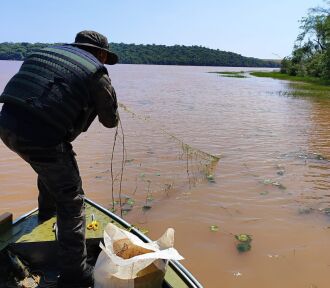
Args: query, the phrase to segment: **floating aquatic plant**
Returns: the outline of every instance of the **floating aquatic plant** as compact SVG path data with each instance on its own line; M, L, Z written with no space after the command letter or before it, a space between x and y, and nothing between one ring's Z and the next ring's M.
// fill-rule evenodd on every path
M154 200L153 196L152 195L148 195L146 199L148 202L149 200L149 202Z
M286 188L284 185L276 181L271 184L279 188L280 189L285 190Z
M303 207L299 207L298 212L300 214L310 214L313 210L313 209L309 207L305 207L305 206Z
M239 235L235 235L235 237L239 242L236 246L237 250L241 253L242 252L246 252L250 250L251 248L252 236L247 234L237 234Z
M128 203L124 203L121 208L122 212L127 212L131 211L133 207L132 206L127 204Z
M263 184L268 185L268 184L272 184L273 182L273 180L269 179L264 179L263 182Z
M215 183L215 180L214 175L210 174L211 175L207 175L206 177L209 182L214 183Z
M126 202L128 205L133 206L135 202L135 200L131 198L128 198Z
M216 225L211 225L210 227L210 231L214 232L218 232L219 231L219 227Z
M269 191L262 191L264 192L260 192L260 195L264 196L269 194Z
M287 188L284 185L277 181L272 180L272 179L267 178L263 180L262 183L266 185L271 185L275 186L280 189L284 190Z
M142 208L143 212L145 212L151 209L152 207L152 202L154 199L151 194L150 195L148 191L148 194L146 198L144 206Z
M153 207L150 205L144 205L142 208L143 211L145 212L151 209Z
M330 208L326 208L322 209L322 212L326 215L330 216Z
M250 235L246 234L238 234L240 235L235 235L235 238L241 242L250 242L252 241L252 237Z

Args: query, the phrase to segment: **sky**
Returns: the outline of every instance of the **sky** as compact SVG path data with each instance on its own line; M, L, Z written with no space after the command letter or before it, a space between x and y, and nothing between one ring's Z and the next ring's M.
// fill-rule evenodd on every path
M309 8L327 5L321 0L174 0L20 0L1 0L0 42L45 42L49 43L60 42L72 43L76 33L83 30L95 30L107 36L110 42L123 43L176 45L198 45L214 49L234 52L246 56L267 59L277 59L287 56L291 53L295 39L299 33L299 20L307 14Z

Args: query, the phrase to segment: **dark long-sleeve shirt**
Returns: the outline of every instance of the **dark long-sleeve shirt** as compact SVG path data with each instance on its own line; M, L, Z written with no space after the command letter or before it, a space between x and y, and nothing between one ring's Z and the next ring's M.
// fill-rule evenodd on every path
M99 121L106 127L111 128L117 126L119 119L117 109L118 108L116 94L115 90L111 84L111 81L108 75L105 74L96 81L92 88L90 92L92 97L95 102L95 106L96 112L98 116Z

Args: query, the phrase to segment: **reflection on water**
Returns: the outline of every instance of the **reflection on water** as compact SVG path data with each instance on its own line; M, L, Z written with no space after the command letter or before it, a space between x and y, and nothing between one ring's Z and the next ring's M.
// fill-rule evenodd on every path
M330 139L328 124L330 120L330 98L299 97L299 90L292 96L290 82L256 77L238 78L221 77L208 72L221 70L213 67L195 67L136 65L118 65L108 68L119 100L140 115L149 116L152 126L121 111L126 147L126 168L123 181L123 194L136 200L135 209L124 216L127 220L150 231L149 236L155 239L168 227L174 227L176 231L176 246L186 259L183 263L207 287L319 287L329 287L330 252L327 248L329 236L330 166ZM80 136L74 144L87 196L110 208L111 204L111 179L109 171L114 131L105 129L96 121L88 132ZM17 216L36 205L35 177L30 168L1 144L1 176L0 211L11 210ZM210 153L223 155L216 170L215 182L201 181L190 189L184 164L177 157L178 148L162 133L163 128L194 147ZM253 238L251 251L244 254L236 252L234 234L249 233ZM18 63L1 61L0 66L0 90L18 67ZM119 136L114 164L115 177L119 178L121 142L123 138ZM179 183L172 190L166 174L177 175L173 183ZM244 71L252 69L222 67L221 71ZM142 209L145 201L152 202L151 209ZM212 224L220 227L218 232L209 231Z

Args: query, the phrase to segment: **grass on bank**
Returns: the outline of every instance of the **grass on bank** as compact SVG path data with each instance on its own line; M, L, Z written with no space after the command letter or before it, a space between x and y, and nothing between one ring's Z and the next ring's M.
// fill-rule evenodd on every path
M224 77L241 78L246 78L245 74L244 76L244 71L238 71L240 72L234 71L216 71L214 72L208 72L210 73L214 73L219 75L220 76Z
M258 77L268 77L283 80L302 82L314 84L322 86L330 86L330 80L325 80L318 78L314 77L300 76L292 76L278 72L274 71L273 72L269 72L253 71L255 72L250 72L250 75Z
M267 77L282 80L286 80L291 81L290 86L293 89L285 92L286 95L297 96L307 96L307 97L311 96L326 97L326 98L330 97L330 81L328 81L314 77L310 77L292 76L278 72L259 72L255 71L250 73L250 75L258 77Z
M252 76L261 77L265 77L277 79L282 80L288 80L290 89L284 91L280 91L281 95L289 96L306 97L314 96L321 97L330 98L330 81L323 80L315 77L308 77L292 76L275 71L271 72L251 71L247 73ZM213 73L223 77L246 78L246 72L242 71L213 71L208 73Z

